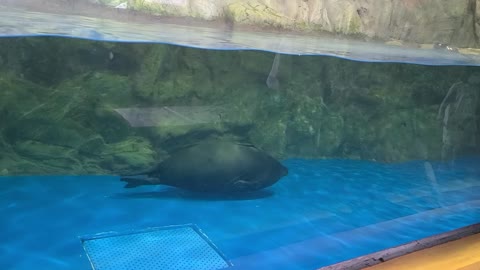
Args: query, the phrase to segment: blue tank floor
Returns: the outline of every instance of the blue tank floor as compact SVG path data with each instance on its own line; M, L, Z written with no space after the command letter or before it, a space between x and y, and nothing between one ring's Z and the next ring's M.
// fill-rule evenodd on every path
M327 265L475 223L480 221L480 157L466 157L451 163L432 162L438 187L427 177L423 161L394 164L385 164L363 161L341 160L288 160L283 163L289 168L289 175L269 189L244 196L218 196L197 194L162 186L125 189L117 176L62 176L0 177L0 269L24 270L29 269L61 269L86 270L91 269L80 242L79 236L109 231L123 231L178 224L195 223L234 264L236 269L310 269Z

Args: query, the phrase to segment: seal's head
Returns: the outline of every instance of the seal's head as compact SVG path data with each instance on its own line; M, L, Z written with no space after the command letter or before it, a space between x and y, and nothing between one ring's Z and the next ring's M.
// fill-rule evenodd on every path
M243 192L254 191L262 189L270 186L274 184L280 180L284 176L288 175L288 169L279 162L272 159L272 161L265 164L263 170L254 172L253 174L248 174L243 177L239 177L230 182L228 189L232 192Z

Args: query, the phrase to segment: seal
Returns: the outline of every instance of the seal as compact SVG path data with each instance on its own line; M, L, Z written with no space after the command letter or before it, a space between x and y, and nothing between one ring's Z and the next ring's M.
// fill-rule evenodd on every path
M122 176L121 181L127 182L124 188L132 188L144 185L166 185L188 190L200 192L223 193L230 193L256 191L273 185L288 174L288 169L275 159L252 144L216 140L202 142L184 147L172 153L170 157L160 163L152 169L140 174Z

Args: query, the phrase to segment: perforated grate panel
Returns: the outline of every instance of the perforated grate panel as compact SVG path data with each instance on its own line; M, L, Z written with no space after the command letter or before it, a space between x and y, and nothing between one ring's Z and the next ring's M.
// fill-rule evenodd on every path
M93 270L168 270L172 269L179 270L183 269L194 270L205 270L222 269L232 266L201 231L193 225L183 225L152 229L145 231L122 234L115 233L98 235L90 237L82 237L83 246L92 266Z

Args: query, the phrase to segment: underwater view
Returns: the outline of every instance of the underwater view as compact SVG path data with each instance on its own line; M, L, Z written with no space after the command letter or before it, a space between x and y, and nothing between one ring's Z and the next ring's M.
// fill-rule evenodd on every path
M480 46L480 13L474 1L400 0L381 4L371 1L262 1L133 0L31 1L0 1L0 269L5 270L152 270L275 269L298 270L359 269L363 267L340 268L336 264L480 223Z
M394 63L368 63L323 56L294 56L255 51L217 51L161 44L115 43L55 37L25 37L0 39L0 149L0 233L0 269L169 269L132 262L134 266L100 267L101 261L121 261L129 252L106 255L95 264L85 253L82 237L112 232L124 232L190 224L203 233L227 263L213 268L204 263L193 266L187 262L194 257L176 252L175 262L184 264L171 269L314 269L475 223L480 220L480 101L479 96L480 68L465 66L434 66Z

